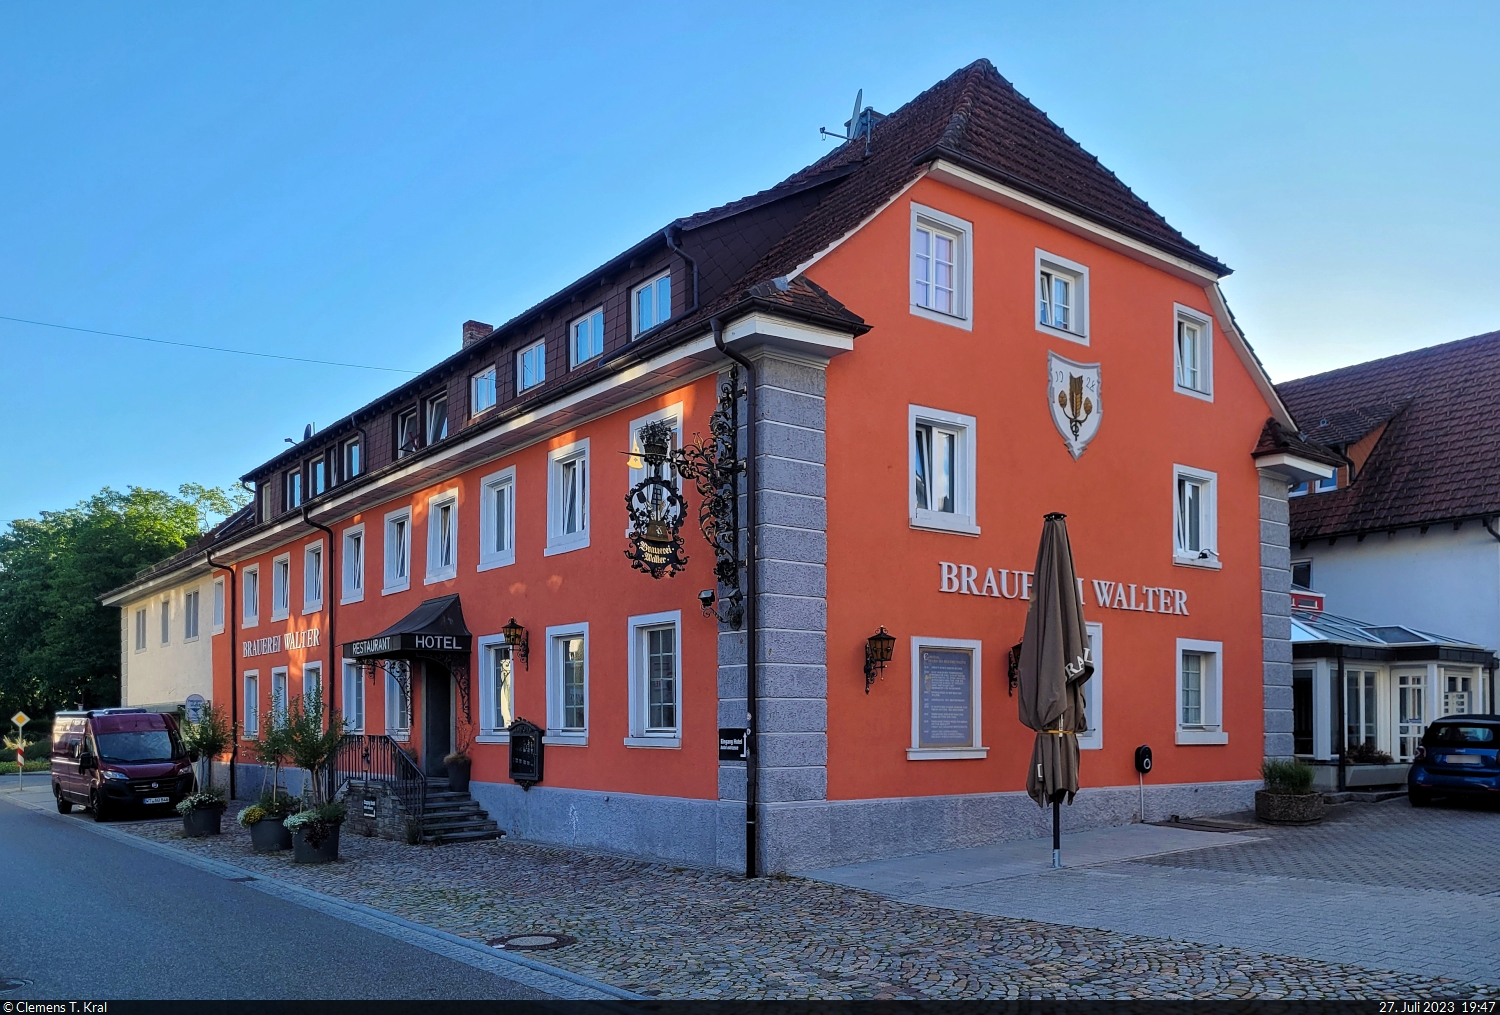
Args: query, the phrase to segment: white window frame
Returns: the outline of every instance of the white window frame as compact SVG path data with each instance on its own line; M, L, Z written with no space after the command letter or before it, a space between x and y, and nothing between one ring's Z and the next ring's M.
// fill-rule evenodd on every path
M604 345L604 315L603 306L598 306L570 322L568 332L570 367L574 368L602 357ZM591 351L590 355L582 357L578 356L578 329L581 324L588 324L592 333L596 317L598 326L597 341L598 351ZM592 342L589 349L593 349Z
M546 361L545 338L532 343L517 351L515 355L515 374L517 395L546 383ZM540 349L541 376L529 385L523 384L524 377L523 364L525 356Z
M424 399L422 406L422 424L423 448L440 442L449 436L449 417L447 392L441 392ZM435 417L434 410L440 402L442 409L441 416Z
M170 594L159 601L160 621L160 644L165 647L171 644L170 634L171 614L171 599Z
M1175 743L1181 745L1223 745L1228 743L1228 735L1223 728L1223 642L1177 638L1174 660L1174 715ZM1183 657L1185 653L1196 653L1212 659L1212 673L1203 673L1202 704L1203 723L1190 727L1184 726L1182 719L1183 683Z
M260 590L259 573L259 564L246 566L241 572L242 610L242 627L248 628L257 626L259 621L259 594Z
M683 713L682 689L683 628L680 610L629 617L627 623L627 644L629 705L628 709L629 735L623 739L626 747L679 749L682 745ZM644 656L646 631L671 627L674 639L674 694L676 725L672 730L648 730L649 704L648 678Z
M1223 567L1218 551L1217 526L1217 473L1179 464L1173 464L1171 489L1172 509L1172 557L1174 565L1195 567L1218 570ZM1200 541L1202 545L1199 551L1187 551L1180 548L1178 536L1182 522L1178 482L1185 478L1202 483L1204 487L1202 503L1203 516L1200 520Z
M495 704L493 684L494 676L494 648L508 648L503 632L479 637L476 641L479 661L479 721L476 725L478 732L475 738L477 743L509 744L509 729L494 727L491 723ZM519 661L514 650L510 649L512 661L510 694L512 715L515 715L515 685L516 667Z
M196 586L183 592L183 608L182 612L183 626L183 643L190 643L198 641L201 630L201 588Z
M245 670L242 675L243 705L243 735L250 739L258 739L260 728L259 669Z
M973 265L972 248L973 226L971 222L927 206L912 202L907 273L908 278L907 293L910 313L918 317L967 330L973 329ZM917 237L919 229L944 233L955 239L956 261L954 269L955 283L954 299L958 313L953 314L923 306L915 300L915 270L917 254Z
M304 602L302 610L303 615L320 612L323 608L326 597L327 576L326 571L326 551L322 538L304 545ZM309 582L316 576L317 598L310 597Z
M345 482L356 477L362 473L363 469L362 450L362 441L358 438L345 441L341 446L340 481Z
M289 683L289 666L275 666L270 671L271 681L268 713L274 726L279 727L286 724L289 713L290 696ZM281 708L279 713L276 708L276 701L279 681L281 696Z
M408 506L385 514L383 528L383 577L382 596L409 590L412 559L412 509ZM405 575L397 575L393 573L392 567L395 557L393 553L395 546L393 540L395 525L398 521L404 522L405 541Z
M407 689L404 702L407 724L403 726L394 725L393 720L401 709L402 701L401 683L387 671L385 689L385 733L393 740L400 742L409 742L413 715L412 698L414 694L413 677L408 667L407 678Z
M630 453L626 458L628 476L627 489L632 489L647 476L647 467L640 456L641 448L639 434L642 428L652 422L666 421L672 423L673 449L683 447L683 431L684 403L679 401L632 420L629 425L627 441ZM681 478L673 472L672 480L680 493L682 488ZM627 515L625 531L627 539L633 530Z
M310 661L303 665L301 674L302 696L304 707L309 703L310 696L309 672L316 674L316 686L323 690L323 665L321 661ZM328 704L326 690L325 689L323 695L325 711Z
M989 748L983 745L982 681L982 642L978 640L912 636L910 660L911 686L911 741L906 753L910 761L981 759L987 757ZM945 748L922 747L920 737L920 653L923 648L969 650L973 659L972 684L973 741L968 747Z
M589 547L591 530L589 505L592 489L590 470L590 438L584 438L570 444L548 451L548 486L547 496L548 510L548 539L544 557ZM575 461L582 462L583 495L581 499L581 528L579 532L567 534L562 533L563 521L562 481L564 466Z
M138 653L147 651L148 638L147 629L148 625L147 616L147 607L142 606L135 609L134 613L133 652Z
M429 498L427 505L427 544L425 584L449 580L457 577L459 544L458 535L458 501L457 490L450 490ZM450 527L448 538L449 564L441 564L443 545L437 522L443 507L450 508Z
M498 371L496 366L492 365L471 375L470 380L470 396L471 416L476 416L493 408L498 404ZM486 378L489 400L486 404L480 405L481 384Z
M1089 267L1036 247L1032 284L1032 319L1038 332L1087 346L1090 342L1090 308ZM1042 271L1068 277L1072 280L1073 300L1070 310L1074 327L1065 329L1041 322L1037 305Z
M588 622L554 626L546 628L546 698L547 728L544 743L565 746L587 746L590 719L589 678L591 656ZM561 725L563 704L562 693L562 641L581 636L584 644L584 725L582 729L564 730Z
M341 605L363 601L365 594L365 579L368 548L365 532L365 524L361 522L344 528L340 533L341 545L341 590L340 601ZM360 552L353 554L350 550L351 545L357 538Z
M365 690L363 682L363 667L353 660L345 658L342 662L342 689L341 700L344 706L342 714L346 722L347 732L361 734L365 733ZM350 703L358 703L353 708Z
M1076 737L1080 750L1097 750L1103 748L1103 732L1102 728L1104 687L1103 659L1104 653L1104 636L1102 622L1086 622L1094 671L1088 682L1085 697L1085 706L1089 729Z
M212 584L211 615L211 633L215 635L224 633L227 613L227 597L226 582L224 578L215 578Z
M480 485L481 514L480 523L480 539L478 571L484 571L513 564L516 559L515 541L516 527L516 467L510 466L482 478ZM495 551L495 503L497 497L503 498L506 506L504 539L505 549Z
M669 269L658 273L648 280L632 288L630 298L631 336L633 340L641 335L658 327L672 319L671 305L670 277L671 273ZM666 316L656 320L648 327L642 327L639 315L639 294L648 287L653 290L652 299L657 311L660 311L659 294L656 290L657 284L664 278L668 280L668 304Z
M400 459L415 453L421 448L420 440L423 423L423 415L421 406L411 406L398 411L395 416L396 458ZM406 434L408 440L401 441L403 427L407 420L411 422Z
M1211 318L1190 307L1174 303L1172 338L1174 371L1173 376L1174 391L1209 402L1214 402L1213 385L1213 334ZM1181 382L1182 372L1181 351L1177 337L1178 327L1181 322L1187 322L1199 328L1199 379L1201 387L1191 387Z
M972 536L980 536L981 530L977 523L976 480L977 423L975 417L924 406L909 405L907 431L909 457L906 482L909 506L909 523L912 528L949 532ZM917 456L916 428L920 423L958 431L955 466L956 510L953 514L918 508L914 481Z
M286 620L290 614L290 552L274 556L272 562L272 598L270 619L273 623Z

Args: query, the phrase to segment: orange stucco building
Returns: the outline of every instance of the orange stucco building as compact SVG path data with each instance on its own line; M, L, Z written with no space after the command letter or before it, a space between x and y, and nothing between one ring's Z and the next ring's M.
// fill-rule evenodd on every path
M1246 807L1264 757L1292 754L1286 484L1332 471L1301 439L1225 305L1217 283L1229 270L1181 236L981 60L885 116L866 109L849 127L854 139L769 191L675 222L497 330L469 321L461 350L422 375L248 473L257 501L215 533L214 698L240 721L237 780L252 783L248 746L278 696L318 681L358 736L437 778L449 750L469 748L473 797L508 834L732 867L745 863L747 782L754 792L759 869L799 869L1040 834L1048 819L1022 791L1032 742L1008 689L1006 653L1020 639L1042 515L1066 512L1096 655L1079 797L1064 817L1072 828ZM687 479L683 572L658 579L630 565L626 495L643 477L642 426L665 420L678 447L710 433L732 367L741 392L732 449L749 467L729 482L735 553L715 581L715 551L697 530L702 495ZM545 729L543 778L526 788L511 779L511 725L519 716ZM721 758L719 732L752 726L748 759ZM867 640L882 628L897 640L889 663L866 668ZM1143 743L1156 755L1143 800L1132 758Z

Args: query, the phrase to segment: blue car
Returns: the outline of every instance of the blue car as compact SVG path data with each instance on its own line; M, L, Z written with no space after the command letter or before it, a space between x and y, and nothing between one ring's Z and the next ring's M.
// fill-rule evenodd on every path
M1425 806L1437 797L1462 797L1500 802L1500 715L1451 715L1435 721L1426 730L1408 774L1408 796L1412 807Z

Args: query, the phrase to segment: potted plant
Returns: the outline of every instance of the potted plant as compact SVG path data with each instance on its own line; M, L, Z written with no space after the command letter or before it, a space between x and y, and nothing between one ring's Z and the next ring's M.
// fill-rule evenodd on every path
M203 761L206 776L199 782L210 789L213 785L213 762L229 745L231 730L223 709L213 705L205 705L198 721L184 721L181 727L180 736L193 762Z
M469 725L460 717L457 724L458 745L454 751L443 758L447 771L450 791L468 793L472 761L470 754L472 740Z
M190 794L177 804L177 811L183 818L185 837L200 837L221 834L221 818L226 806L225 792L215 787L210 787Z
M1322 821L1327 806L1322 796L1313 789L1314 770L1302 761L1266 759L1262 769L1264 788L1255 793L1255 810L1258 820L1280 824L1307 824Z
M338 711L325 708L320 689L314 689L312 693L291 703L283 725L286 758L309 774L304 784L305 808L284 820L284 825L293 835L294 862L320 863L338 858L338 832L345 815L343 803L328 800L328 768L334 758L344 734L345 724Z
M253 851L259 853L273 852L293 848L293 833L284 825L285 819L301 811L301 800L284 793L262 793L257 802L242 810L238 817L239 823L250 831Z

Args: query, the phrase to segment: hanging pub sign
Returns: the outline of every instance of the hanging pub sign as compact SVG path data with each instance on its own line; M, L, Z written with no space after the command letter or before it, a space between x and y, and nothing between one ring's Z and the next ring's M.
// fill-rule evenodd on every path
M672 424L663 420L646 424L639 431L640 448L639 457L644 463L646 474L625 496L630 521L629 546L624 552L634 568L650 574L652 578L670 577L685 567L687 562L681 529L687 503L675 486L669 461L671 456Z
M517 717L507 729L509 734L509 777L526 790L543 781L544 744L543 739L544 730L523 718Z

